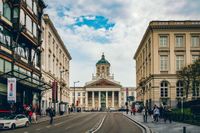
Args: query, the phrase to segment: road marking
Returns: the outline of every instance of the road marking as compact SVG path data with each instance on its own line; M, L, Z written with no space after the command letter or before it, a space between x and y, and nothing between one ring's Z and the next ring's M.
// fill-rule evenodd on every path
M42 129L40 128L39 128L35 130L37 130L38 131Z
M26 133L28 133L28 131L23 132Z
M98 131L101 127L106 117L106 114L103 119L102 118L101 122L95 130L90 133L94 133ZM89 131L91 131L90 129Z
M51 126L52 125L48 125L47 127L46 125L46 128L50 128Z

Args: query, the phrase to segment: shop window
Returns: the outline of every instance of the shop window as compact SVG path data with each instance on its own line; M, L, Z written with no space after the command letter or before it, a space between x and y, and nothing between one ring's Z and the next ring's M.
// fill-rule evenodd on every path
M11 20L11 10L10 6L6 3L4 3L3 6L3 16L9 20L10 22Z

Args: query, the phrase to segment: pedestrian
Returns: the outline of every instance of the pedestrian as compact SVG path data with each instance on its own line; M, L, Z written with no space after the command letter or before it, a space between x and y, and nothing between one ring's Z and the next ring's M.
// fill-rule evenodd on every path
M142 111L143 115L143 120L146 124L147 120L147 108L145 106Z
M158 122L158 118L160 113L158 107L156 106L154 110L154 121Z
M52 107L51 107L49 111L50 120L50 124L53 124L54 111Z
M28 118L30 123L32 123L32 114L33 114L31 110L30 110L28 114Z
M68 113L70 114L71 110L70 106L68 109Z
M37 124L37 119L36 112L35 110L32 114L32 118L35 124L36 122Z

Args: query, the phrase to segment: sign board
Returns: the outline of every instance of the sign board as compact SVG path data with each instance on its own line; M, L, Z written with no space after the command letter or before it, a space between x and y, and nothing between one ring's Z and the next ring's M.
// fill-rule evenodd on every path
M7 101L10 103L16 103L16 78L8 78L7 81Z

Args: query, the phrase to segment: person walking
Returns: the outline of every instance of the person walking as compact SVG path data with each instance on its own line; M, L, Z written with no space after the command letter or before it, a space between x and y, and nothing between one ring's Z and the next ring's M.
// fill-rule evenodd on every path
M156 106L154 110L154 115L155 117L154 121L158 122L159 115L160 113L158 107Z
M143 115L143 120L146 124L147 120L147 108L145 106L142 111Z
M50 120L50 124L53 124L54 111L52 107L51 107L49 111Z
M35 124L36 122L37 124L37 119L36 112L35 110L32 114L32 118Z
M33 114L31 110L30 110L28 114L28 118L30 123L32 123L32 114Z

